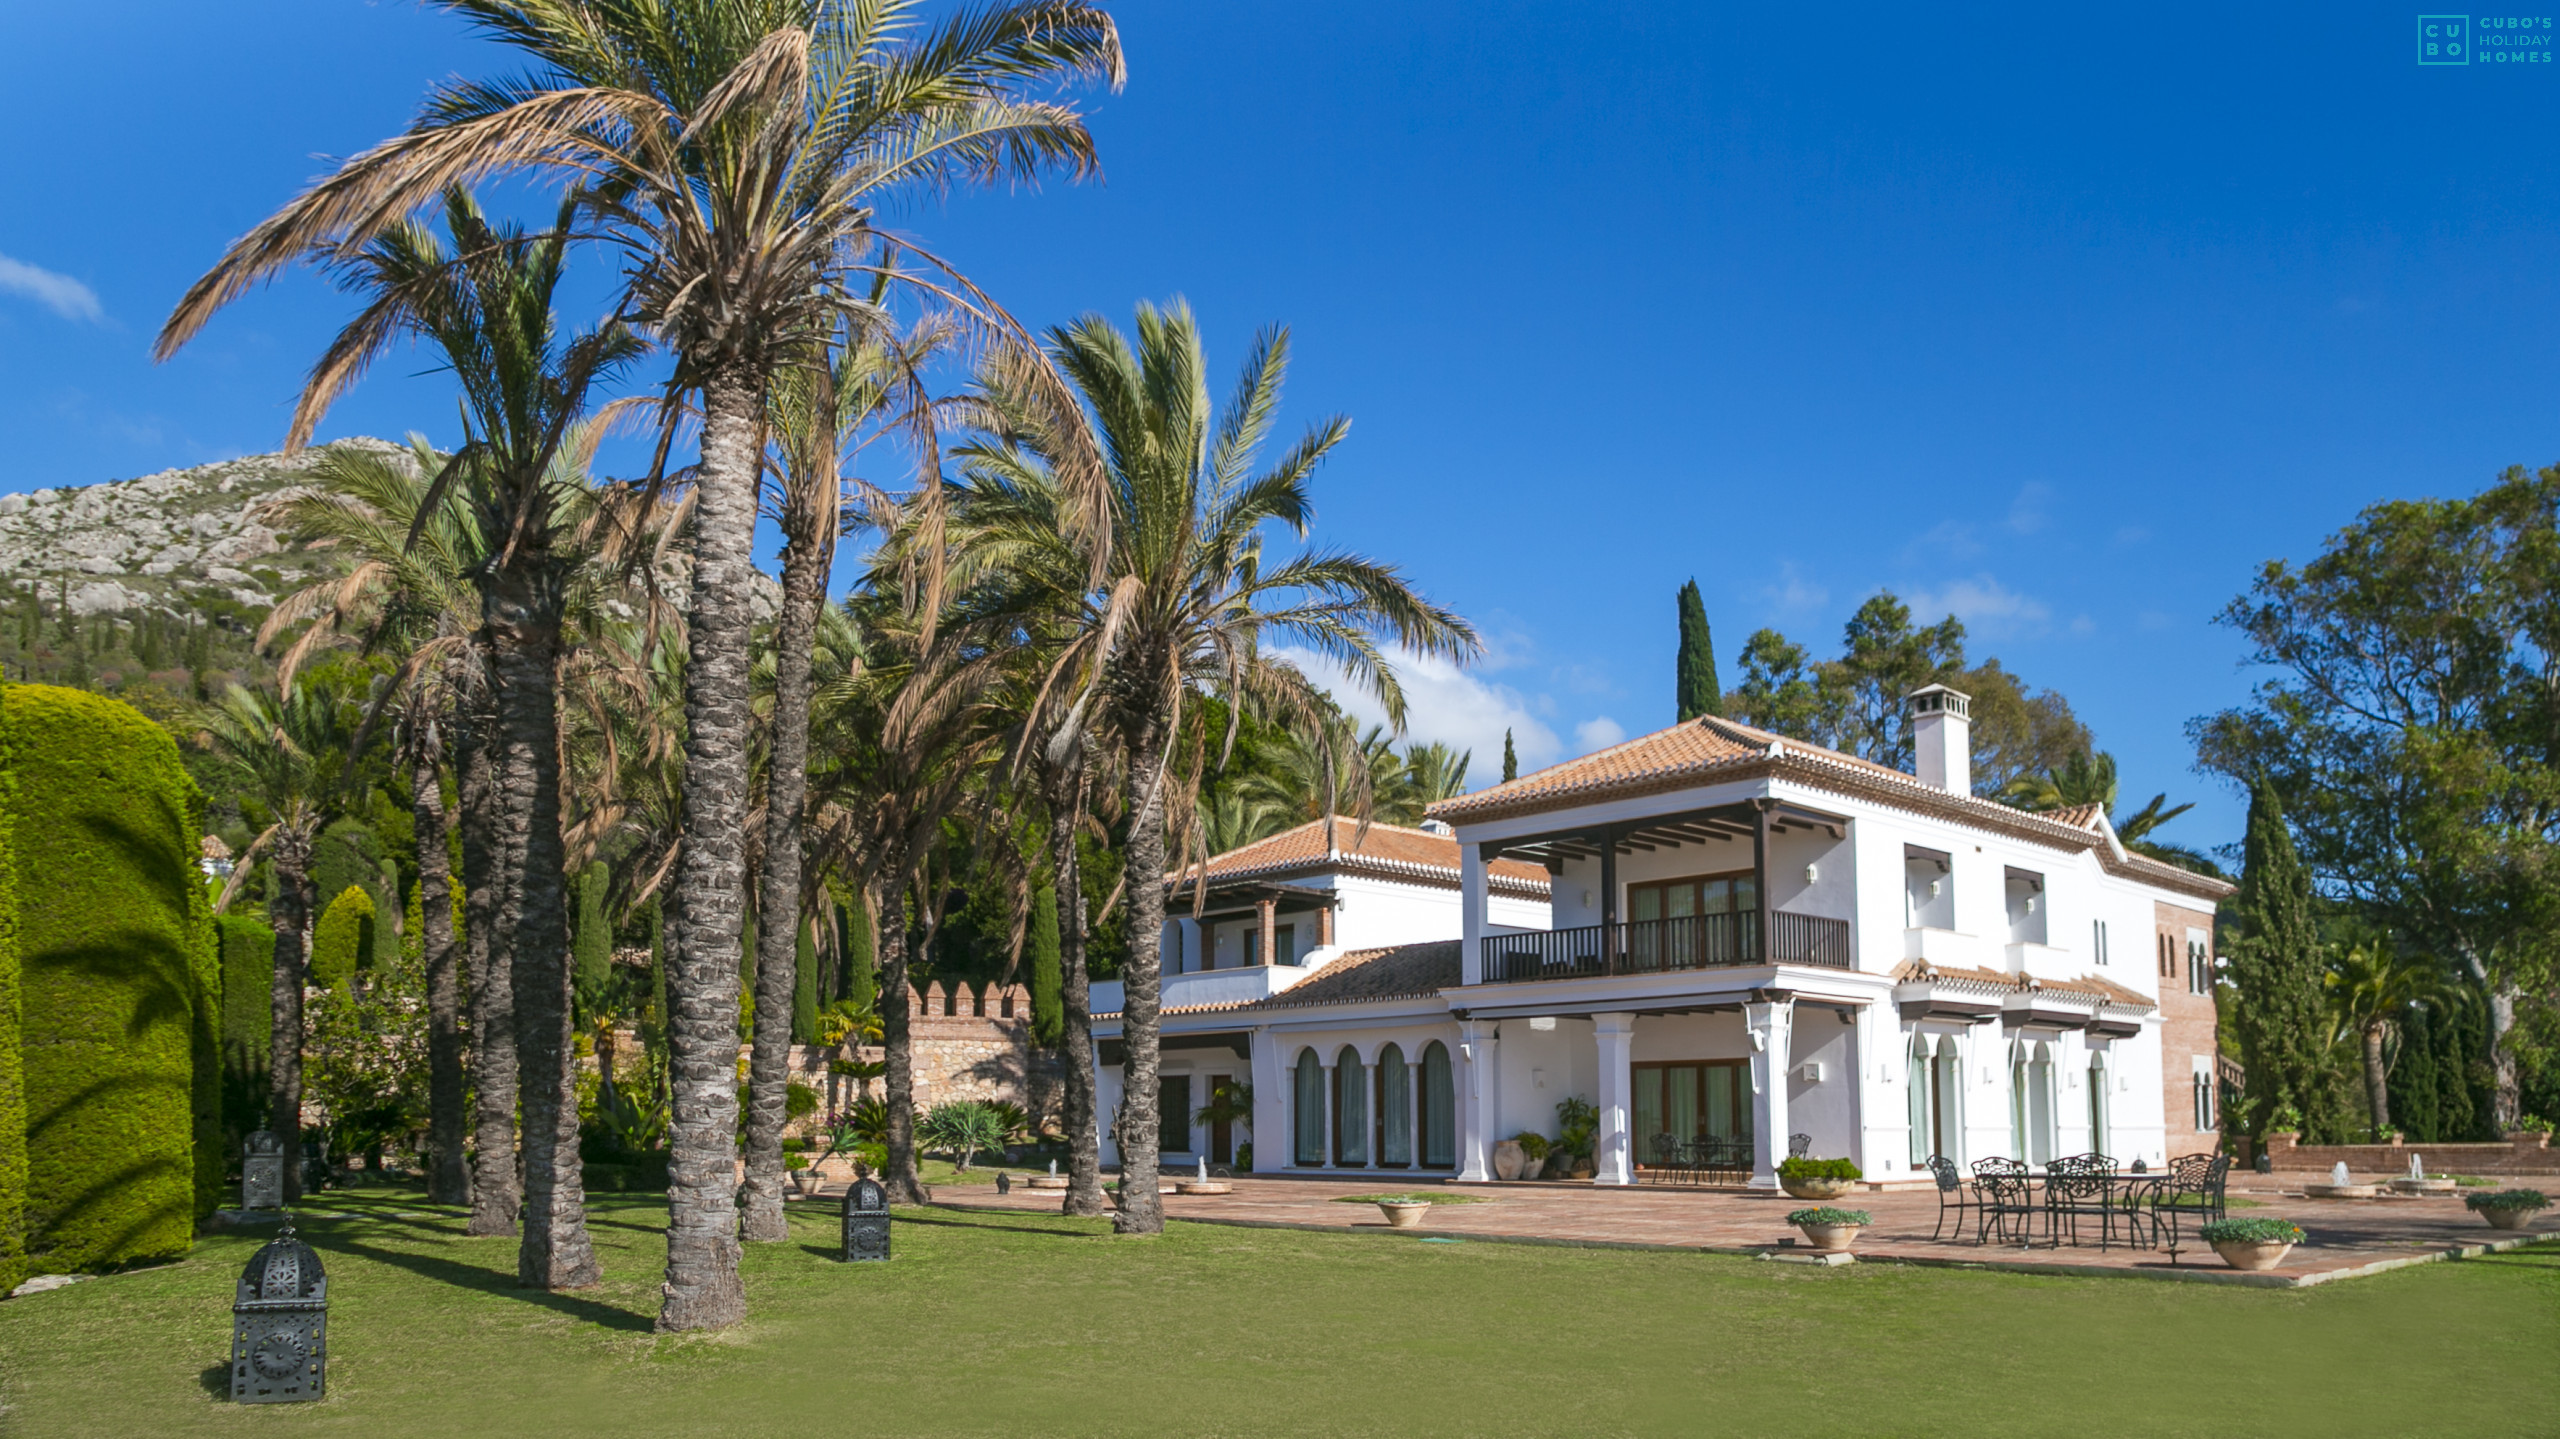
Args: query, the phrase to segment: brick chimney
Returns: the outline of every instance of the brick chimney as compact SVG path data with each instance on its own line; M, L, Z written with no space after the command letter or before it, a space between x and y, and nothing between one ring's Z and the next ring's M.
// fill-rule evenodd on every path
M1926 784L1953 794L1970 795L1969 696L1941 684L1931 684L1911 693L1905 700L1906 713L1912 725L1915 745L1915 774Z

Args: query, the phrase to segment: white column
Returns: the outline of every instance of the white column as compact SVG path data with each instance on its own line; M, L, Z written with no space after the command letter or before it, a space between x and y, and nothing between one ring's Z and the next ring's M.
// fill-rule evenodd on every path
M1790 1123L1786 1089L1792 1042L1792 1000L1748 1003L1744 1008L1746 1027L1753 1049L1749 1067L1754 1091L1755 1147L1752 1188L1777 1188L1776 1165L1786 1157Z
M1280 1058L1283 1045L1280 1037L1267 1030L1256 1030L1252 1039L1252 1076L1253 1100L1249 1134L1254 1138L1255 1172L1277 1170L1290 1162L1292 1132L1288 1126L1287 1104L1290 1087ZM1273 1146L1259 1144L1259 1137L1267 1134L1273 1138Z
M1323 1077L1323 1094L1320 1104L1323 1121L1322 1167L1334 1168L1337 1161L1335 1113L1338 1090L1336 1086L1336 1063L1326 1062L1321 1065Z
M1464 1072L1459 1075L1458 1180L1487 1183L1493 1179L1488 1163L1495 1117L1493 1110L1493 1069L1497 1044L1492 1024L1470 1019L1460 1022L1461 1037L1457 1052Z
M1462 944L1461 955L1462 983L1471 985L1482 982L1481 953L1488 908L1487 868L1475 843L1461 843Z
M1360 1089L1362 1115L1368 1133L1363 1155L1364 1167L1378 1168L1384 1127L1377 1122L1379 1108L1373 1087L1377 1082L1377 1067L1363 1060L1356 1065L1361 1082Z
M1606 1012L1593 1015L1598 1051L1599 1128L1595 1183L1601 1185L1633 1184L1632 1097L1631 1063L1633 1014Z

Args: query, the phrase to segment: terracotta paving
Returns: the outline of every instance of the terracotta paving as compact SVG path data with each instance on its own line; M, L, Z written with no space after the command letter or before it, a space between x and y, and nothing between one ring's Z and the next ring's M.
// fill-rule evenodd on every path
M1529 1243L1686 1249L1808 1258L1783 1216L1803 1203L1777 1193L1648 1186L1605 1189L1572 1185L1414 1183L1383 1176L1362 1180L1238 1177L1229 1196L1163 1196L1168 1217L1212 1223L1389 1233L1376 1207L1335 1202L1343 1196L1392 1192L1444 1192L1485 1202L1437 1206L1428 1213L1424 1235ZM2093 1241L2079 1246L2027 1248L1930 1239L1940 1209L1934 1191L1871 1192L1834 1202L1873 1213L1876 1224L1858 1237L1860 1259L2296 1287L2509 1247L2538 1236L2495 1232L2452 1196L2345 1201L2308 1199L2266 1177L2246 1176L2261 1187L2230 1190L2263 1206L2233 1212L2236 1217L2283 1217L2309 1234L2277 1271L2253 1275L2230 1270L2189 1232L2178 1253L2117 1245L2103 1250ZM1020 1187L1001 1197L989 1186L942 1186L936 1203L959 1208L1055 1212L1057 1195Z

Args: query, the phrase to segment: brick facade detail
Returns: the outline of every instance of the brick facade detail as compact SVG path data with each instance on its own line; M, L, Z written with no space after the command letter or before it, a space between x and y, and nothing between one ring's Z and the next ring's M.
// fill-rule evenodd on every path
M2220 1086L2212 1080L2219 1073L2218 1017L2214 994L2214 914L2161 901L2155 904L2154 966L2162 1021L2161 1058L2167 1153L2172 1156L2215 1150L2220 1144L2219 1121ZM2197 1125L2196 1077L2199 1059L2211 1093L2216 1124L2201 1128ZM2201 932L2201 953L2196 952L2192 932ZM2194 966L2203 965L2200 980Z

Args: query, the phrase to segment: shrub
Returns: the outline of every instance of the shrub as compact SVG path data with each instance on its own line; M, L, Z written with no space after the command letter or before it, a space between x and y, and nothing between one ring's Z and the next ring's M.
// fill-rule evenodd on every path
M269 1054L272 1031L272 984L276 938L273 930L259 920L243 915L222 915L215 920L220 970L219 1040L224 1104L226 1157L238 1151L247 1134L265 1126L269 1099Z
M334 894L313 931L308 972L310 985L323 988L347 988L357 970L367 964L373 948L377 912L371 896L360 886L351 885Z
M13 840L16 794L15 752L9 705L0 697L0 1293L13 1288L24 1278L22 1219L27 1181L25 1103L19 1036L21 965Z
M2289 1221L2273 1218L2251 1218L2247 1219L2225 1219L2209 1223L2198 1229L2199 1236L2207 1243L2300 1243L2306 1237L2304 1231Z
M1859 1166L1849 1159L1788 1158L1779 1164L1777 1172L1782 1179L1855 1181L1864 1178Z
M1583 1157L1593 1154L1593 1141L1598 1125L1598 1111L1591 1102L1577 1096L1562 1100L1555 1106L1559 1117L1560 1131L1555 1147L1572 1156Z
M2550 1206L2550 1200L2539 1190L2518 1188L2486 1193L2475 1193L2464 1196L2465 1207L2475 1211L2539 1211Z
M1529 1160L1542 1162L1547 1156L1551 1147L1548 1139L1542 1135L1528 1130L1510 1136L1511 1141L1519 1145Z
M1001 1148L1005 1141L1005 1120L993 1107L981 1101L954 1101L936 1107L919 1121L916 1132L920 1143L955 1155L955 1169L966 1172L977 1152Z
M2525 1116L2520 1119L2517 1127L2519 1132L2539 1133L2549 1135L2555 1133L2555 1124L2551 1119L2535 1116Z
M1803 1226L1870 1226L1873 1222L1870 1211L1842 1209L1830 1206L1820 1206L1792 1211L1785 1217L1788 1224Z
M30 1254L51 1270L97 1270L183 1254L189 1248L198 1193L196 1142L197 1023L207 949L200 908L198 796L167 733L127 705L96 695L45 686L10 686L4 693L15 752L14 840L22 970L17 1046L23 1056L27 1179L23 1224Z
M821 1097L818 1091L812 1087L795 1081L788 1081L786 1085L786 1123L796 1121L816 1112L820 1106Z

